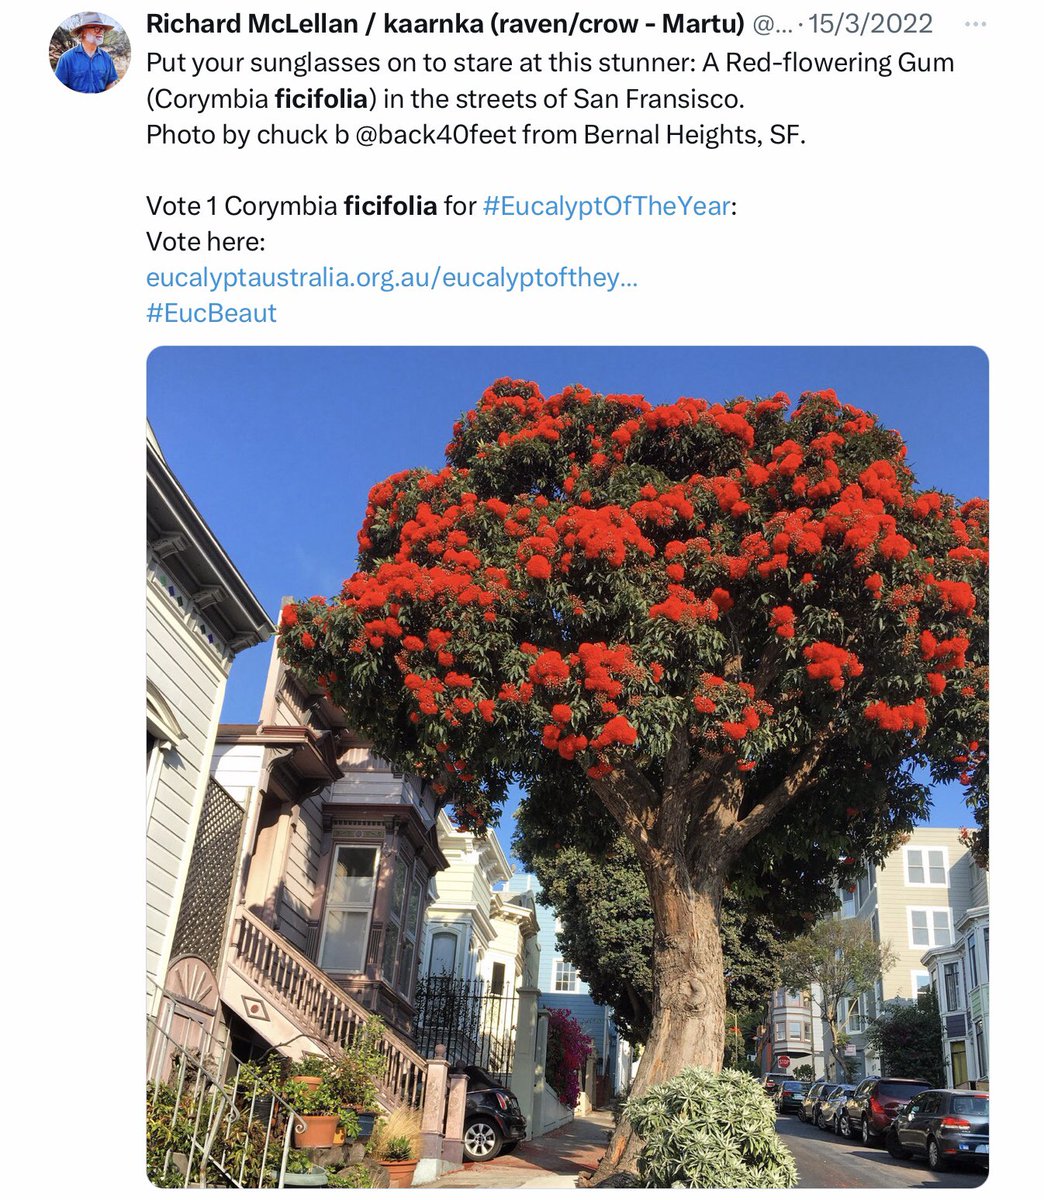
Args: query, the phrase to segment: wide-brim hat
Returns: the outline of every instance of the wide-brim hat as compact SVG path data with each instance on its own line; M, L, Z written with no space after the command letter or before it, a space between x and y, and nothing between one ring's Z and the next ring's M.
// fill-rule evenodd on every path
M110 31L114 29L114 25L107 23L104 17L99 12L88 12L81 13L78 19L79 23L70 29L73 34L79 34L86 26L96 25L101 27L106 31Z

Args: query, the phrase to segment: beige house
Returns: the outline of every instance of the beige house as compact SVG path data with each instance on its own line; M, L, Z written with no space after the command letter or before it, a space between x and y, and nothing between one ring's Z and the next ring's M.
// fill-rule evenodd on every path
M151 427L147 428L146 662L146 971L149 1015L158 1014L165 985L177 992L213 994L218 955L226 934L227 900L245 811L210 778L210 766L228 674L237 653L272 636L273 624L167 464ZM226 901L219 910L193 903L194 884L201 870L226 873ZM190 937L204 951L202 961L177 963Z
M932 983L934 955L953 945L967 914L983 893L981 874L955 828L917 827L879 868L870 863L851 891L840 892L840 918L867 920L878 941L888 944L896 960L885 972L871 991L841 1001L838 1014L842 1026L851 1037L846 1049L853 1079L880 1073L881 1064L868 1055L863 1041L868 1018L876 1016L883 1004L897 999L911 1001ZM830 1036L816 1006L799 994L780 989L771 996L761 1051L763 1070L777 1069L780 1055L790 1059L790 1069L808 1061L818 1077L829 1067Z

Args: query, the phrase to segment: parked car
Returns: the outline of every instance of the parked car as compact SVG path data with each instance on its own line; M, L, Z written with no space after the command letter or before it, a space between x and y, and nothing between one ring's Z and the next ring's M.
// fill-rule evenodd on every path
M839 1118L839 1131L844 1136L861 1140L867 1146L875 1144L884 1136L900 1106L910 1100L918 1093L931 1087L928 1081L921 1079L911 1079L868 1077L859 1084L851 1097L846 1101Z
M921 1092L900 1108L886 1134L885 1144L888 1151L894 1158L907 1159L915 1155L925 1155L931 1170L944 1171L952 1163L961 1161L975 1162L988 1170L989 1154L989 1093L947 1089L933 1089Z
M515 1095L480 1068L472 1065L456 1064L453 1068L453 1073L466 1074L468 1079L463 1130L463 1154L466 1159L473 1162L484 1162L493 1158L503 1150L510 1151L526 1136L526 1123Z
M783 1079L774 1090L774 1101L777 1113L781 1113L789 1111L800 1111L803 1102L809 1085L804 1081L796 1079Z
M798 1116L801 1121L806 1123L817 1124L820 1103L825 1094L834 1086L828 1082L819 1081L810 1085L798 1111Z
M831 1084L821 1097L816 1122L817 1126L824 1130L831 1130L836 1134L840 1134L839 1120L845 1104L855 1091L855 1084Z
M793 1078L784 1072L772 1072L761 1075L760 1081L767 1095L774 1100L777 1087L782 1081Z

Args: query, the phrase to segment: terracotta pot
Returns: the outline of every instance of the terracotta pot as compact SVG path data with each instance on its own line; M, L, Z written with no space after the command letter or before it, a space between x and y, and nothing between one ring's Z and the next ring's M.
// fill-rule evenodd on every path
M387 1170L389 1178L389 1188L407 1188L411 1186L415 1170L419 1160L380 1160L380 1164Z
M335 1143L335 1137L339 1121L337 1114L327 1115L302 1115L294 1124L293 1135L294 1145L298 1148L319 1148L332 1147Z

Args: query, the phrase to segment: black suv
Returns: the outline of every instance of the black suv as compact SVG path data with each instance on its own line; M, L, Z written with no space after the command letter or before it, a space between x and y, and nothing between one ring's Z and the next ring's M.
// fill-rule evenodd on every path
M930 1083L922 1079L908 1079L868 1077L860 1083L853 1094L845 1103L838 1120L839 1132L844 1136L861 1139L864 1145L874 1145L884 1136L899 1108L918 1093L930 1087Z
M931 1170L942 1171L956 1161L972 1162L988 1170L989 1156L989 1093L947 1089L932 1089L918 1094L900 1108L886 1135L886 1148L893 1157L906 1160L916 1154L926 1156Z
M479 1067L457 1063L452 1069L452 1074L467 1074L468 1080L463 1131L463 1154L466 1159L473 1162L484 1162L493 1158L503 1150L511 1151L526 1135L526 1123L515 1095Z

